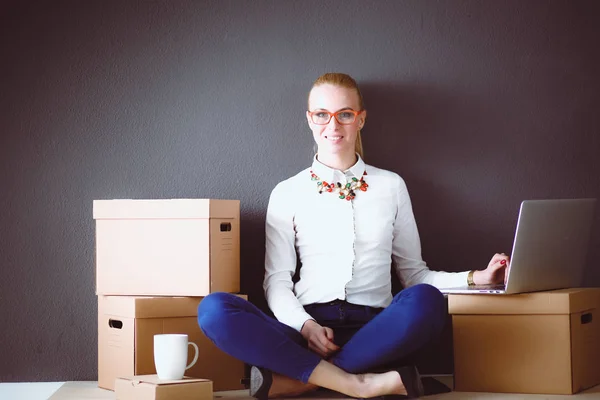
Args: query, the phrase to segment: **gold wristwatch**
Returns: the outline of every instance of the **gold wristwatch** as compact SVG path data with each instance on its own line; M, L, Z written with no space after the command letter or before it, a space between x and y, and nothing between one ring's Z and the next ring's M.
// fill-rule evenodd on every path
M474 286L475 284L474 280L473 279L475 270L471 270L468 275L467 278L467 282L469 286Z

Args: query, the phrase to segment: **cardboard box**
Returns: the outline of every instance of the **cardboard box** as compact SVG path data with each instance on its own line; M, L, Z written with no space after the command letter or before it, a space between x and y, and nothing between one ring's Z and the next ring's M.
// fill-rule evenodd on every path
M452 316L454 351L454 383L456 391L483 392L556 394L573 394L600 383L600 371L598 364L600 357L600 288L579 288L513 295L448 295L449 312Z
M94 200L93 205L93 216L96 222L96 294L108 295L191 296L205 296L210 293L219 291L237 293L240 289L240 257L239 200L187 199L172 199L168 200Z
M98 296L98 386L113 391L116 377L156 374L153 353L153 338L155 334L168 333L183 333L188 335L188 340L196 343L199 348L198 362L184 373L189 377L209 379L213 382L214 390L236 390L244 388L241 382L245 375L245 367L244 363L221 351L204 335L197 323L197 308L202 299L187 297L140 297L118 296ZM194 349L189 345L189 362L193 359ZM246 295L238 295L246 299Z
M213 400L212 381L205 379L196 379L184 377L182 380L159 380L156 375L126 377L117 379L115 383L115 390L116 400L165 400L169 399L186 400Z

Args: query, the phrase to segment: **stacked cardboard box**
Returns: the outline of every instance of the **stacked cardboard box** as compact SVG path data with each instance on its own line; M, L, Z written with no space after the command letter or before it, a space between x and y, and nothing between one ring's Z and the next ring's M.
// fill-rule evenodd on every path
M117 378L156 374L153 357L153 335L160 333L184 333L199 346L199 358L195 366L186 371L186 377L212 380L214 390L233 390L243 388L241 381L244 376L244 364L219 350L201 331L197 321L197 307L206 295L218 291L239 294L240 284L240 202L236 200L190 199L171 199L167 200L94 200L93 213L96 225L96 293L98 297L98 386L113 391Z
M456 391L546 394L572 394L600 384L600 370L597 366L600 355L600 288L574 288L540 292L500 296L490 295L448 295L449 312L452 317L454 349L454 385Z

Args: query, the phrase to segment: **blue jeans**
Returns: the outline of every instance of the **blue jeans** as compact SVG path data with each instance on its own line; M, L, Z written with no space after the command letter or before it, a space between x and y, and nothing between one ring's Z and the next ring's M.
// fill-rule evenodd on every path
M320 324L334 329L334 342L342 348L327 361L350 373L360 373L413 362L412 357L421 349L442 332L447 312L443 295L435 287L425 284L419 284L403 290L396 295L390 305L383 309L357 305L338 300L328 303L306 305L305 310ZM263 367L275 372L307 383L314 369L321 360L320 356L308 349L307 342L298 331L267 315L251 303L232 294L219 292L206 296L200 303L198 310L198 323L205 335L222 351L248 364Z

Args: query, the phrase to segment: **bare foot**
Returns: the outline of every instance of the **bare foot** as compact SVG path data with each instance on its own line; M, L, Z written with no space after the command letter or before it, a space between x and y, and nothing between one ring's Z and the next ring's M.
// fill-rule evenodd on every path
M386 373L374 374L372 373L356 375L357 379L357 396L354 397L367 398L391 394L407 395L407 392L398 372L394 371L384 372Z
M289 397L297 396L312 391L317 390L318 386L302 382L280 374L272 373L273 381L268 394L268 398Z

